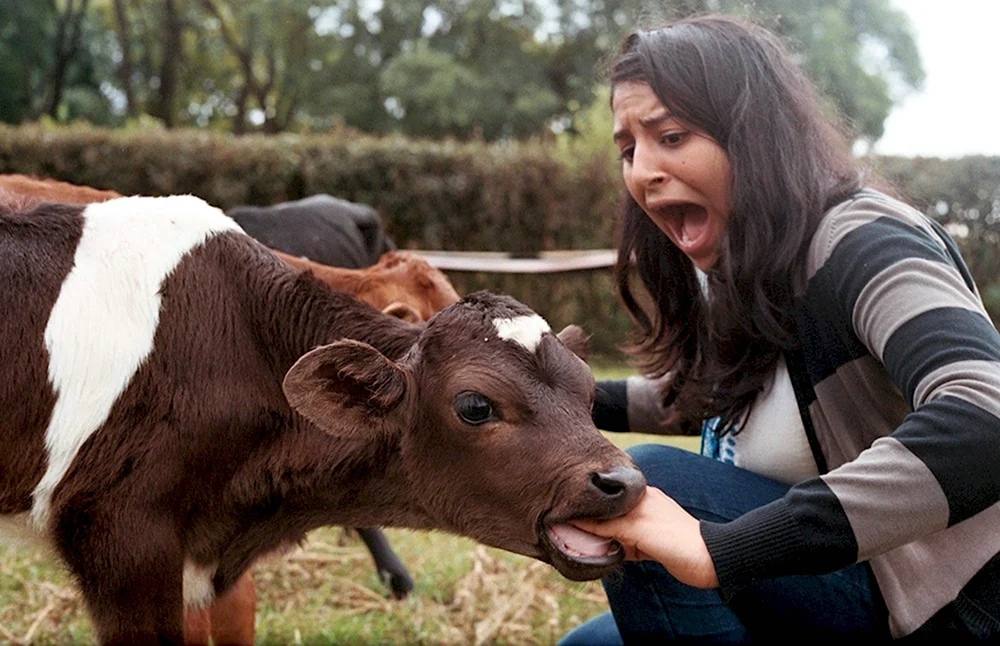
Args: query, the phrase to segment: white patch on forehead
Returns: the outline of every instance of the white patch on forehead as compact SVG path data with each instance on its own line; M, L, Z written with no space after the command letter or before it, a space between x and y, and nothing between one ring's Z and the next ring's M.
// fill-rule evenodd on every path
M499 338L516 342L523 346L531 352L535 352L544 334L551 331L547 322L540 315L535 314L502 319L498 318L492 320Z
M152 349L159 318L161 285L184 255L220 231L242 231L228 216L192 195L159 198L130 197L89 205L83 212L83 233L75 252L73 268L64 281L45 330L45 343L49 356L49 379L58 397L46 433L47 469L33 493L32 519L40 530L48 524L52 492L62 479L81 446L103 424L115 402Z
M199 609L209 606L215 600L215 589L212 579L217 569L217 564L209 565L199 565L189 560L185 560L183 571L183 600L186 608Z

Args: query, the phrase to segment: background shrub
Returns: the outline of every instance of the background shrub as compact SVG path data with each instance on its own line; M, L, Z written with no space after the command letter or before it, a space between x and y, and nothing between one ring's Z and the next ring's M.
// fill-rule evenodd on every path
M265 205L323 192L376 207L383 217L389 234L401 248L460 251L505 251L525 257L543 250L608 248L614 246L614 220L620 184L606 153L542 142L468 143L419 141L396 136L377 138L342 129L321 135L234 136L205 131L166 130L112 131L77 125L59 128L31 125L17 128L0 127L0 172L33 174L131 194L163 195L189 192L225 209L240 204ZM1000 310L1000 158L970 157L952 160L884 157L871 160L872 166L915 206L944 223L959 243L995 320ZM539 275L449 272L460 293L489 288L512 294L546 317L555 328L576 322L592 335L594 354L618 361L630 324L612 292L610 270Z

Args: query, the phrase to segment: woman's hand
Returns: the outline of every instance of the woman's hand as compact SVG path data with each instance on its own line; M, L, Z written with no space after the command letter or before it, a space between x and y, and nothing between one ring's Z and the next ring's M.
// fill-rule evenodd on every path
M719 586L714 564L701 535L699 521L659 489L647 487L645 494L637 506L624 516L602 522L584 521L572 521L580 529L600 536L613 538L622 544L628 560L654 560L660 563L676 578L683 583L700 588L713 588Z

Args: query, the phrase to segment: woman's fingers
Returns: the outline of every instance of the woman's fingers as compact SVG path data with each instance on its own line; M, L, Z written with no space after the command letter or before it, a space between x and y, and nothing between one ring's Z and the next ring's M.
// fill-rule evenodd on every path
M623 516L605 521L573 521L579 528L599 536L613 538L623 545L628 560L654 560L659 562L681 582L698 587L714 587L718 585L713 562L701 535L699 521L663 492L653 487L647 487L646 494L635 508Z

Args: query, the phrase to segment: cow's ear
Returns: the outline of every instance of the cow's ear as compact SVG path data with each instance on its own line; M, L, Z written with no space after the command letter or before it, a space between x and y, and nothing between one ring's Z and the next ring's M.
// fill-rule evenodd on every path
M586 362L590 353L590 336L585 333L582 328L576 325L568 325L561 331L557 335L560 341L575 354Z
M368 344L353 340L341 340L315 349L304 355L290 368L283 381L283 389L290 406L305 418L331 435L352 436L371 433L373 428L388 431L391 427L387 417L404 400L407 388L406 375L400 367Z
M417 323L423 320L418 312L411 305L398 301L394 301L381 310L386 314L410 323Z

